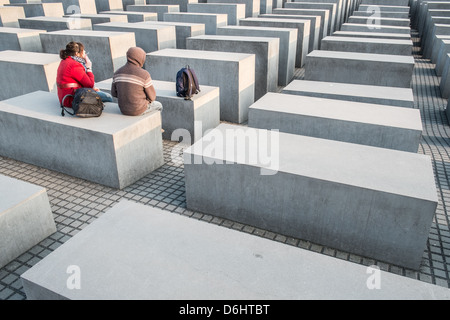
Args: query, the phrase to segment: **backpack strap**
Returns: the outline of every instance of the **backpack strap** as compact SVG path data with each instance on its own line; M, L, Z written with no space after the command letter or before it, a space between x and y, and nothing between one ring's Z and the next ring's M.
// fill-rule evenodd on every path
M185 100L190 100L192 96L192 91L193 81L194 81L191 73L189 69L189 67L187 67L184 71L188 78L188 80L189 88L186 89L187 93Z
M74 115L75 114L67 110L64 106L64 102L66 98L70 96L73 97L74 97L73 95L69 94L68 94L64 96L61 103L61 115L64 116L65 116L64 112L66 112L70 114L70 115Z
M197 93L201 91L200 88L198 81L198 79L194 70L189 67L189 66L188 64L187 68L193 79L193 81L196 87L196 92L194 93Z

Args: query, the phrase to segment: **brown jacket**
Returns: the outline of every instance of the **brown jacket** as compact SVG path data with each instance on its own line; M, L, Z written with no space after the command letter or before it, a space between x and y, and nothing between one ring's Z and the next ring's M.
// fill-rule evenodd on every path
M127 62L124 66L120 68L114 73L111 91L112 96L118 98L118 104L120 109L123 114L133 116L139 115L146 111L149 103L150 103L156 99L156 93L149 72L142 68L145 62L146 54L144 50L138 47L131 47L127 53Z

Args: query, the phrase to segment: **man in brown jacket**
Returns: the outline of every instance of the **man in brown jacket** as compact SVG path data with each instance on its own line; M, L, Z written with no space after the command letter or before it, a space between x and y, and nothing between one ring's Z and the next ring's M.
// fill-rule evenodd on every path
M133 116L141 115L153 110L161 111L162 107L161 102L155 101L156 97L156 91L153 85L152 79L148 71L143 68L146 58L146 53L142 48L136 47L131 47L127 52L127 62L124 66L120 68L114 73L111 91L112 96L117 98L119 107L123 114Z

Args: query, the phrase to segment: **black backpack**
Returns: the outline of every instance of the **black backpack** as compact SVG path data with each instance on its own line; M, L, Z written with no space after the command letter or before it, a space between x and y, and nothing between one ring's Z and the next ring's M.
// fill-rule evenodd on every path
M94 89L90 88L80 88L75 91L74 95L66 95L63 99L61 105L62 110L60 115L65 116L64 111L74 116L85 118L94 117L98 117L101 115L104 108L104 105L99 95ZM68 111L64 106L64 99L69 96L73 96L72 109L73 112Z
M177 96L182 97L189 101L193 95L200 92L200 88L196 74L194 70L188 66L186 66L178 71L176 77L176 88Z

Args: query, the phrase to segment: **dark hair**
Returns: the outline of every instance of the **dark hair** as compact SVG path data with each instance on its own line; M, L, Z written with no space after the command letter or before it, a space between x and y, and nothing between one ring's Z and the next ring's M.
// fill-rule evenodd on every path
M60 58L64 60L65 59L70 56L74 56L77 53L81 52L79 44L76 42L72 41L67 44L65 49L60 50Z

